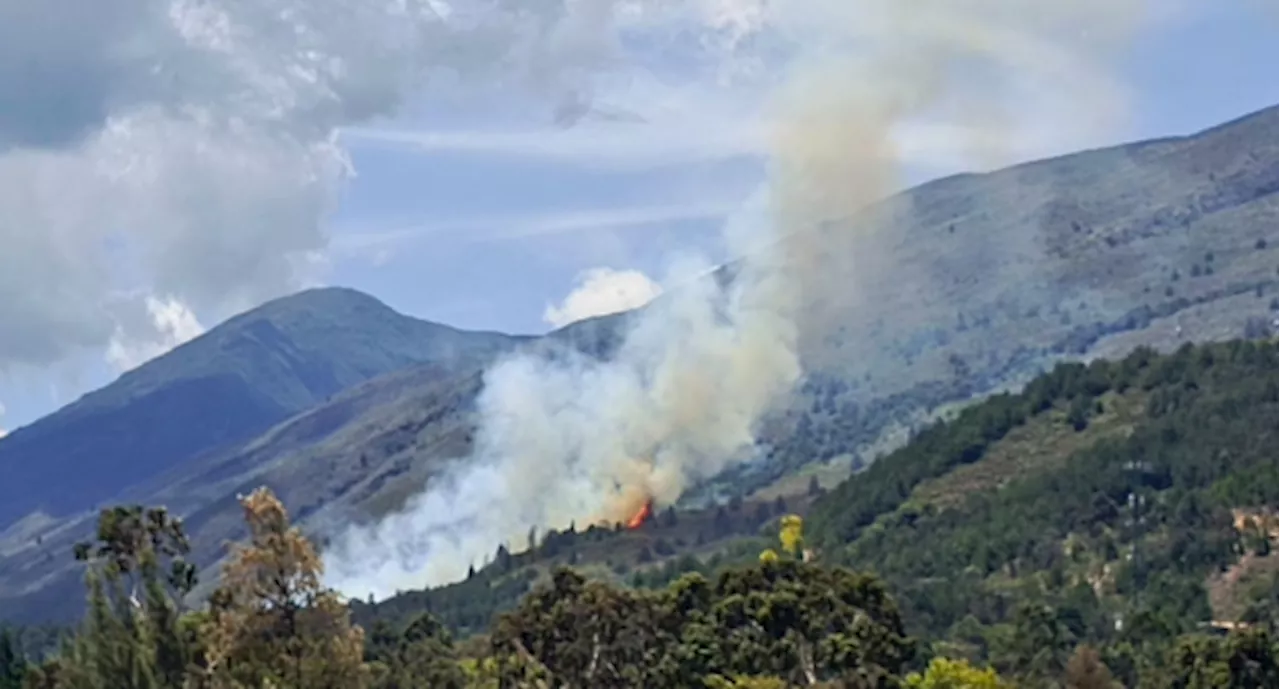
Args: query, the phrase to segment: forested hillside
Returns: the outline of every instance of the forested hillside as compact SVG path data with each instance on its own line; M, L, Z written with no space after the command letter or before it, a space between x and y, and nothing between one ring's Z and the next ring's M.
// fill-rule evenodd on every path
M709 577L692 572L657 592L622 588L561 567L510 611L496 617L488 634L459 641L427 611L400 626L376 621L368 633L354 624L334 593L319 586L317 554L272 494L264 488L242 499L250 539L237 547L207 608L195 612L181 609L182 594L194 585L181 524L161 509L124 507L103 511L98 541L77 547L76 558L88 563L88 617L54 649L29 655L21 643L33 635L0 630L0 689L275 687L294 689L372 689L544 687L771 689L798 686L856 689L1011 689L1016 686L1116 687L1115 674L1092 644L1056 635L1052 609L1020 604L997 662L1005 672L910 636L896 598L875 575L811 561L799 516L782 517L776 548L763 549L756 564L733 566ZM1150 639L1121 671L1137 687L1268 687L1278 680L1274 627L1251 625L1225 635L1185 634L1169 640ZM1054 666L1059 647L1067 649L1070 657Z
M920 434L912 443L820 499L810 514L811 533L825 560L878 572L900 597L909 629L950 649L992 661L1005 670L1034 673L1061 670L1074 644L1083 641L1101 646L1112 668L1131 681L1143 650L1199 628L1247 623L1274 627L1276 618L1277 366L1275 341L1185 347L1169 357L1140 349L1121 361L1063 365L1016 395L1000 395ZM1018 644L1041 644L1045 651L1030 667L1009 658Z
M1274 340L1185 347L1168 356L1140 348L1123 360L1061 365L1015 394L998 395L922 432L908 444L824 495L783 501L734 502L713 510L664 513L638 530L601 529L544 535L535 549L513 554L501 548L492 564L460 584L356 607L356 620L401 626L428 610L463 635L483 631L494 613L509 609L556 566L569 564L606 580L659 590L689 571L711 575L723 566L755 560L780 512L808 513L809 543L821 562L875 572L899 601L906 630L937 652L989 664L1029 685L1062 676L1077 646L1088 643L1128 686L1135 686L1181 636L1239 627L1274 629L1276 617L1277 357Z
M1141 349L1120 361L1061 365L1015 394L997 395L923 431L907 445L826 494L814 486L804 500L737 502L712 510L659 513L637 528L605 526L532 535L525 552L497 551L494 562L453 587L348 608L319 584L316 552L269 490L241 498L250 540L235 548L207 606L186 612L182 595L196 585L182 522L161 509L123 506L103 511L96 540L75 549L88 568L89 613L77 634L52 650L39 629L0 635L0 688L239 686L320 687L776 687L802 685L877 687L1263 687L1276 684L1277 348L1273 340L1185 347L1168 356ZM44 638L45 660L26 660Z

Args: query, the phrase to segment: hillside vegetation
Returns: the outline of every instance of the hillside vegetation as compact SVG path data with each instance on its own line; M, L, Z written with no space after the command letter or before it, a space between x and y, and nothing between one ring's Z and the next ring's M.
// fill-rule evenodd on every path
M368 631L355 624L334 593L320 586L317 553L268 489L241 498L249 538L235 548L207 607L184 611L180 602L195 582L181 523L161 509L124 506L102 511L97 540L77 546L76 557L87 564L88 615L55 651L29 657L22 644L30 635L0 629L0 689L181 688L380 689L538 687L769 689L798 686L852 689L1010 689L1015 686L1116 687L1115 674L1093 646L1054 634L1058 619L1049 608L1020 605L997 662L1007 671L943 653L910 636L896 599L876 576L813 561L804 547L803 520L793 515L782 517L776 547L761 551L757 563L726 568L711 577L691 573L656 591L625 589L561 567L510 611L494 619L489 635L460 642L428 612L398 626L376 621ZM1141 687L1268 687L1279 681L1274 628L1256 627L1233 630L1225 638L1189 633L1167 640L1149 636L1136 665L1121 667ZM1069 659L1057 664L1058 648L1070 649Z
M1277 357L1275 340L1186 347L1167 357L1140 349L1121 361L1062 365L1015 395L999 395L919 434L910 444L820 499L810 513L811 534L826 560L875 571L900 595L909 630L996 663L1020 635L1013 626L1018 615L1044 615L1047 665L1060 668L1075 642L1101 644L1118 669L1131 670L1142 647L1214 624L1250 623L1274 626L1276 615L1277 393ZM1221 587L1221 575L1244 565L1249 578L1211 600L1210 587Z
M1184 343L1270 336L1276 314L1277 108L1269 108L1197 134L1099 149L994 171L937 180L897 195L862 215L813 230L825 244L822 265L810 266L814 298L802 314L804 379L792 401L760 424L755 459L691 491L677 507L687 513L741 496L799 498L812 474L828 487L881 457L947 410L1001 390L1017 388L1059 361L1103 355L1119 359L1140 345L1168 353ZM566 346L607 360L638 313L596 318L532 340L481 333L462 333L394 314L364 295L336 290L307 293L247 313L64 410L0 441L0 465L13 479L0 486L0 617L33 621L77 616L79 578L63 554L92 531L98 505L121 501L168 505L187 521L194 559L208 583L221 565L221 544L245 535L234 496L266 484L294 509L299 525L320 543L349 523L379 519L431 484L448 463L469 457L477 425L474 406L489 358L514 349L551 356ZM715 278L732 281L732 265Z
M1162 653L1187 635L1242 626L1274 631L1277 609L1276 551L1278 364L1275 340L1184 347L1166 356L1141 348L1122 360L1060 365L1016 394L997 395L919 433L910 443L828 492L785 503L736 503L712 510L662 513L640 530L599 529L545 534L533 549L514 554L500 548L494 562L459 584L354 607L356 621L398 629L426 611L463 636L484 631L495 614L511 609L563 564L603 580L661 589L690 571L712 576L722 567L754 561L788 506L808 515L808 543L822 562L877 573L898 601L905 629L939 653L990 665L1030 686L1062 676L1077 646L1090 645L1128 687L1152 675Z

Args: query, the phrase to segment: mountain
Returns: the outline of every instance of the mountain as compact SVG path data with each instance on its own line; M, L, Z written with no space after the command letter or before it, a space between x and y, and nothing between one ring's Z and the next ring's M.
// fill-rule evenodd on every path
M806 376L793 400L761 423L757 459L698 489L681 507L692 508L743 495L751 505L804 495L811 479L831 487L900 445L934 420L984 396L1019 387L1063 360L1122 357L1140 345L1167 352L1187 343L1274 335L1277 304L1277 108L1272 107L1200 133L1083 152L981 174L956 175L907 190L860 216L812 230L823 260L806 275L816 290L806 312L802 355ZM239 441L204 447L198 456L179 463L147 458L166 471L141 475L111 500L167 505L186 520L206 581L214 577L225 540L238 537L241 521L234 494L268 484L320 542L337 527L395 511L451 462L469 457L475 431L474 402L483 385L484 356L462 362L414 364L361 382ZM75 613L76 569L65 553L92 527L94 513L84 508L73 514L25 522L0 533L0 616L27 619ZM496 336L489 355L511 346L550 354L565 346L605 359L615 350L636 312L578 322L544 338L519 342ZM731 265L716 278L732 281ZM57 480L45 473L51 492Z
M56 518L100 504L125 488L181 465L202 453L242 441L365 380L415 364L430 362L445 368L475 362L512 345L515 339L494 333L471 333L402 316L371 297L349 289L332 288L311 290L276 300L238 316L170 352L120 376L115 382L0 440L0 469L7 478L0 486L0 528L34 512Z

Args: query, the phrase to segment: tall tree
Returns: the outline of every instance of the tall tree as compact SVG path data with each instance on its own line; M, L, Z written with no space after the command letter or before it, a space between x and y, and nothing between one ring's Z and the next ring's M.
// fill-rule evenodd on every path
M134 505L103 509L99 516L95 541L77 544L74 557L87 564L88 613L77 636L65 647L58 663L49 666L38 681L75 689L130 689L175 688L182 687L191 657L178 625L182 598L192 590L196 581L193 566L184 559L190 549L180 520L170 516L164 508L146 508Z
M363 631L349 622L349 611L334 592L321 586L322 565L313 546L290 521L286 510L272 492L264 487L241 499L249 534L248 544L237 546L224 570L221 584L211 597L207 641L208 678L214 687L243 688L270 686L282 689L352 689L367 685L366 669L362 663Z

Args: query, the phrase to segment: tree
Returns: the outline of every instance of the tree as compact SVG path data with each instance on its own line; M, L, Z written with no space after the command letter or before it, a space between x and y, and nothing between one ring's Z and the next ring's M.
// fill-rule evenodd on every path
M1175 689L1215 689L1238 688L1259 689L1276 686L1280 679L1277 669L1277 646L1275 637L1265 630L1247 629L1242 631L1234 631L1224 638L1201 635L1189 635L1181 637L1169 647L1157 667L1143 674L1140 687Z
M1006 682L991 668L975 668L965 660L952 660L937 656L930 663L924 673L911 673L906 677L905 686L909 689L1013 689L1013 685Z
M783 550L792 557L800 557L803 547L803 521L798 515L787 515L782 518L780 526L779 539Z
M1068 655L1074 644L1070 632L1058 617L1056 610L1046 606L1025 602L1018 605L1011 625L1004 626L1003 633L993 639L993 662L997 667L1015 677L1060 677L1064 671Z
M815 497L822 494L823 492L821 485L816 475L810 478L807 489L807 495L811 497Z
M1246 585L1246 604L1241 612L1239 621L1258 628L1265 629L1274 636L1277 632L1277 621L1276 612L1280 607L1280 582L1275 572L1268 576L1259 576Z
M560 568L553 573L551 585L529 593L515 610L501 616L494 627L491 642L503 686L525 686L542 680L553 686L617 688L643 686L661 686L658 663L639 661L659 655L664 644L664 629L671 629L656 594L619 589L598 581L590 581L570 569Z
M686 575L661 592L622 590L562 568L553 574L551 586L531 592L515 610L500 617L491 638L493 654L502 667L505 686L544 681L550 686L588 687L699 686L710 677L774 677L796 685L839 679L853 686L881 686L896 679L911 649L892 599L873 577L838 569L826 569L788 559L724 571L712 582L697 573Z
M1116 689L1120 686L1113 677L1108 667L1103 663L1097 650L1091 646L1081 645L1076 648L1074 653L1067 663L1063 682L1065 689Z
M859 686L898 676L913 644L905 636L895 603L879 581L868 575L783 559L723 571L712 583L695 574L675 582L669 592L686 611L682 639L700 639L698 655L708 658L705 674L776 676L796 684L838 679Z
M87 564L85 577L88 594L88 613L77 635L64 650L58 663L33 680L68 687L119 687L123 689L145 689L182 686L193 661L193 647L181 624L181 601L196 584L195 567L184 559L190 548L180 520L170 516L164 508L146 508L134 505L108 508L100 511L96 541L77 544L74 550L76 559Z
M370 658L374 677L372 683L373 689L465 689L468 679L459 664L451 636L437 620L428 613L422 613L398 637L383 631L380 639L377 629L372 636Z
M7 629L0 629L0 689L21 689L27 666L24 656L13 634Z
M249 535L248 544L235 547L219 586L210 598L210 618L206 630L208 642L208 677L214 687L258 687L268 685L282 689L348 689L368 684L362 661L363 630L350 624L349 612L333 591L321 587L322 565L312 545L290 522L285 508L267 488L260 488L241 500Z

